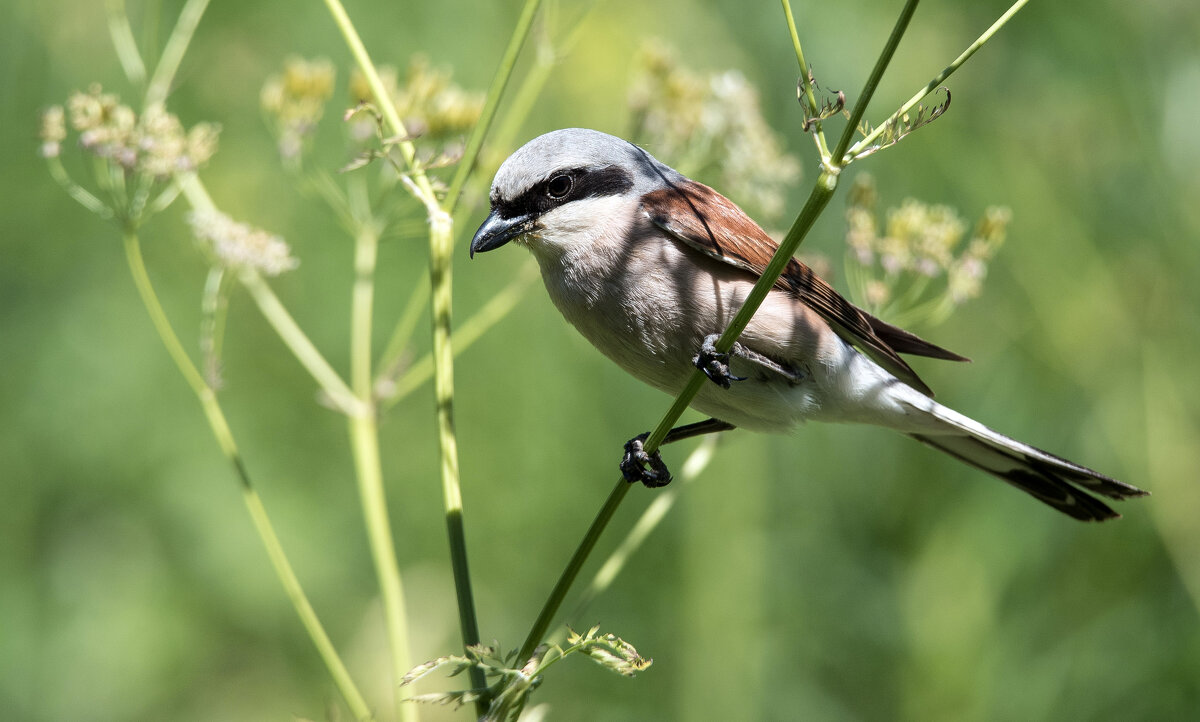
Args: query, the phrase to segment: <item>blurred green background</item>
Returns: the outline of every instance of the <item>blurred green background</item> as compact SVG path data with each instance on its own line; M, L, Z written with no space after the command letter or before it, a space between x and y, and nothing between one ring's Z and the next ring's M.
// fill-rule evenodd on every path
M885 430L812 425L787 438L728 433L714 462L609 591L575 625L603 624L656 662L632 682L577 658L555 668L534 701L549 703L551 719L876 720L1194 719L1200 708L1200 394L1196 366L1200 344L1200 5L1189 0L1032 4L950 82L955 103L943 120L849 170L873 172L885 207L910 196L954 206L971 219L992 203L1013 209L1009 236L980 297L924 336L975 359L971 365L916 364L943 402L1015 436L1155 492L1121 506L1123 521L1083 526L966 467ZM133 289L115 230L78 207L52 182L36 152L37 111L96 80L134 102L110 46L102 3L15 0L0 31L0 158L0 459L0 718L12 720L324 720L341 703L272 572L198 406L161 347ZM459 359L457 414L468 539L484 638L518 646L562 566L613 482L622 441L656 423L670 400L622 374L562 321L537 282L513 312ZM352 244L328 213L293 190L258 111L258 90L289 54L330 57L339 67L339 88L319 141L332 167L342 163L337 119L351 61L322 3L274 1L212 4L185 60L169 105L189 125L205 119L222 124L221 149L202 175L222 210L287 237L303 265L272 285L336 368L346 371ZM342 418L314 402L314 385L243 293L232 298L222 399L259 490L316 609L382 718L390 716L382 622ZM815 173L811 143L799 131L794 58L777 2L602 2L555 70L517 142L561 126L587 126L622 134L634 52L652 37L675 48L683 65L703 74L737 68L761 92L764 114L805 168L787 203L794 215ZM382 425L384 465L417 662L456 650L457 627L437 473L432 394L427 385L391 412ZM403 66L416 51L452 68L463 87L485 89L520 9L517 3L348 1L348 9L376 60ZM825 86L857 94L901 3L794 1L807 56ZM929 79L1006 8L1005 2L928 2L922 5L868 116L878 121ZM195 351L205 266L188 235L180 202L143 231L150 273L180 334ZM479 207L460 232L455 279L455 316L465 319L532 261L515 247L468 262L463 241L484 213ZM419 226L381 246L377 344L381 345L428 256ZM804 249L841 258L844 195L834 202ZM655 494L639 487L630 494L598 552L609 552ZM160 43L182 3L163 2ZM428 719L469 718L439 708L421 710ZM687 448L669 448L667 462L680 466Z

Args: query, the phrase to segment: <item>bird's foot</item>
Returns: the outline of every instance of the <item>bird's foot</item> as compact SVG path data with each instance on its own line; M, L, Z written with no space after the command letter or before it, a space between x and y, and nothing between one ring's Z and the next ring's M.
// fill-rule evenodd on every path
M741 381L747 377L737 377L732 374L729 367L730 353L721 353L716 350L715 343L721 337L717 334L713 334L706 337L700 349L692 360L693 364L707 375L709 379L723 388L730 389L732 381Z
M657 450L651 454L645 451L643 445L649 434L644 433L627 441L624 447L625 451L620 467L626 481L631 483L640 482L650 489L665 486L672 480L672 476Z

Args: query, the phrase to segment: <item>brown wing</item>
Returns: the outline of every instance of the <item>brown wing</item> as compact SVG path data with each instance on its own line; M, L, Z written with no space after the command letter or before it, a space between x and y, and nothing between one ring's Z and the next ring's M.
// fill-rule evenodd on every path
M695 250L760 277L779 246L736 205L709 187L691 180L644 195L642 205L651 222ZM843 339L855 346L898 378L931 397L933 393L909 365L898 355L897 351L954 360L966 360L960 356L929 343L908 332L874 318L852 305L805 265L791 258L775 286L790 293L820 314Z

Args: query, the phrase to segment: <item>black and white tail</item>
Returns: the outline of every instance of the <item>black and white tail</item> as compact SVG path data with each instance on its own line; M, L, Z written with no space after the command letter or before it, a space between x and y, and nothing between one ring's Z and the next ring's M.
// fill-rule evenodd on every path
M934 430L927 426L918 433L908 432L913 438L1007 482L1061 512L1083 521L1101 521L1121 516L1088 492L1117 500L1148 495L1148 492L1000 434L973 420L926 398L921 409L942 423Z

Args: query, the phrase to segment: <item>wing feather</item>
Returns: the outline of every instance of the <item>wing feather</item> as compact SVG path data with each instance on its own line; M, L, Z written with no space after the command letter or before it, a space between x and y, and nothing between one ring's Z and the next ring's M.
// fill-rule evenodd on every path
M709 187L693 181L685 181L645 195L641 204L651 222L694 250L760 277L779 245L735 204ZM898 378L930 397L933 393L909 365L898 355L898 351L944 359L961 360L965 358L923 340L913 334L874 318L854 306L804 264L792 258L776 283L776 287L791 294L817 312L845 340L855 346Z

